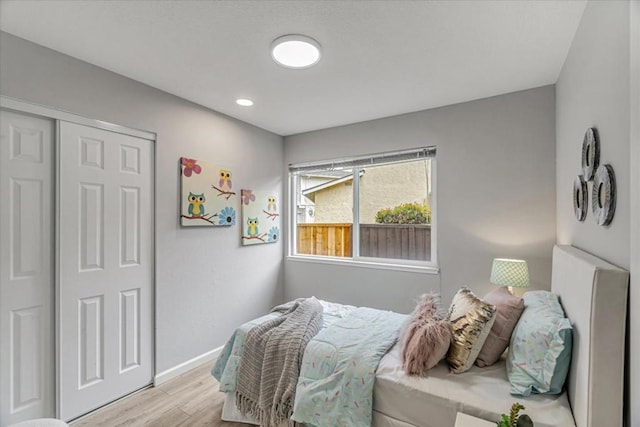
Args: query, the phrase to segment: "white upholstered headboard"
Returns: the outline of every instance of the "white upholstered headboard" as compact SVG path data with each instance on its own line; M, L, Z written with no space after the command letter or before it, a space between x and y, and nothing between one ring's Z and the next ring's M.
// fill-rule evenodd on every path
M567 383L568 394L577 427L623 426L624 355L625 351L625 326L629 273L579 249L569 246L555 246L553 252L552 292L558 294L566 314L573 326L573 350L571 366Z

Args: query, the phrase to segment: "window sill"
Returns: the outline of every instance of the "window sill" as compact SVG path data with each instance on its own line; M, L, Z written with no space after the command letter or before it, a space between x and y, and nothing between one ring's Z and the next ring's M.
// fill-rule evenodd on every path
M427 265L407 264L364 260L344 259L333 257L310 256L296 255L290 255L286 257L288 261L313 263L334 265L383 270L388 270L401 271L425 274L439 274L439 269L437 266Z

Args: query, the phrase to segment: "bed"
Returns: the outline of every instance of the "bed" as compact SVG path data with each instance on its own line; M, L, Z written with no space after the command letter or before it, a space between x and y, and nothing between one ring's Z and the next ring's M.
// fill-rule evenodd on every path
M571 246L556 246L553 250L553 266L551 290L559 296L566 314L573 326L572 360L564 392L558 395L536 395L524 398L509 395L510 386L505 373L504 356L497 364L484 368L475 367L462 374L451 374L443 361L428 373L427 377L408 377L402 371L399 345L395 345L380 361L376 371L372 405L372 425L376 427L454 427L457 412L496 422L515 400L522 402L538 427L592 427L622 425L622 415L626 308L627 299L628 273L600 259ZM235 405L234 392L227 392L222 419L257 424L254 420L239 413ZM337 314L327 317L326 323L330 323L353 307L332 304L328 312ZM274 315L268 315L242 326L245 330Z

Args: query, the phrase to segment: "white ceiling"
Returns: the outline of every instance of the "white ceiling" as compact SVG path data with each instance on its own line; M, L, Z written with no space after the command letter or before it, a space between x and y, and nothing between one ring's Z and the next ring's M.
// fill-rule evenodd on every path
M1 0L0 5L0 29L147 84L281 135L287 135L446 105L555 83L584 10L585 1L546 0L448 1L116 1L33 1ZM272 62L269 50L271 42L280 35L299 33L315 38L323 47L323 58L314 68L301 70L285 69ZM256 104L250 108L236 106L235 98L252 98Z

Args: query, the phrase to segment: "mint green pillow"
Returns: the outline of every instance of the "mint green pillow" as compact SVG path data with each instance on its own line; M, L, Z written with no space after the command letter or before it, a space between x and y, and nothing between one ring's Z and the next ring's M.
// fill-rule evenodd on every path
M507 361L507 375L511 385L511 394L523 396L528 396L533 393L556 394L561 393L570 366L572 346L572 328L570 322L565 316L557 295L547 291L530 291L523 295L525 309L512 333Z

